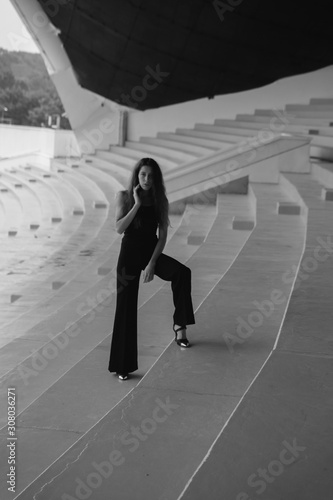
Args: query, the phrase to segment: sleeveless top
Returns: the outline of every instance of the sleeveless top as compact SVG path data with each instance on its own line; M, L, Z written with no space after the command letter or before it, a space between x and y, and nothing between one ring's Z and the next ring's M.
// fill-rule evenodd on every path
M141 204L133 220L124 232L124 236L137 239L151 239L156 238L156 233L158 225L155 209L154 205L147 206ZM133 222L139 217L140 219L140 225L138 228Z

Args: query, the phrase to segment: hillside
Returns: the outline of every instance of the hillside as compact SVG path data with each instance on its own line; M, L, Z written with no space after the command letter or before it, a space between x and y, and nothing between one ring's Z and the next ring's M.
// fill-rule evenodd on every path
M4 107L8 108L8 112L5 113L5 117L11 119L13 124L19 125L46 126L48 122L48 116L57 114L61 115L65 112L53 83L48 74L43 59L41 55L24 52L12 52L0 48L0 110L1 114ZM61 124L61 128L70 128L68 120L62 117Z

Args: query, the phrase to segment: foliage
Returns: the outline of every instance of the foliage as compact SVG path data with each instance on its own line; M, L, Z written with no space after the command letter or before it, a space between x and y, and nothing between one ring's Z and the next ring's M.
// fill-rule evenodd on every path
M25 52L12 52L0 48L0 117L10 118L13 124L19 125L42 126L47 126L49 115L64 115L64 109L58 95L55 87L47 72L43 59L41 55ZM61 128L70 129L69 121L66 117L61 117ZM5 107L9 111L4 111Z

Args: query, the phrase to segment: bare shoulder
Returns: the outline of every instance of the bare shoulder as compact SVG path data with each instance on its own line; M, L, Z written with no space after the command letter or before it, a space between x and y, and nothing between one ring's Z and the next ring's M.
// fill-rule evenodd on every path
M121 199L122 198L126 198L130 195L129 194L128 190L121 190L116 193L116 197Z
M128 211L129 207L128 203L129 199L129 194L127 190L123 190L116 193L116 220L118 220L125 216Z
M129 192L126 190L121 190L116 193L116 202L119 204L123 204L127 202L129 198Z

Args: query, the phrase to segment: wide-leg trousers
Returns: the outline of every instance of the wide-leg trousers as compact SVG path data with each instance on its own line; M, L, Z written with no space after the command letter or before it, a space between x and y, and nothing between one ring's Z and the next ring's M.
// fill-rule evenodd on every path
M122 245L117 266L117 291L116 306L109 364L109 372L128 373L138 370L137 337L137 312L139 283L141 272L148 263L156 244L157 240L145 245L135 245L125 239ZM155 265L155 275L166 281L170 281L172 291L174 307L173 322L178 325L185 326L195 323L191 294L191 270L174 258L162 253L158 258Z

